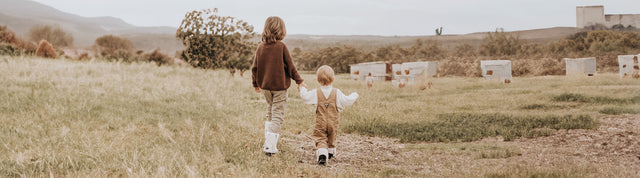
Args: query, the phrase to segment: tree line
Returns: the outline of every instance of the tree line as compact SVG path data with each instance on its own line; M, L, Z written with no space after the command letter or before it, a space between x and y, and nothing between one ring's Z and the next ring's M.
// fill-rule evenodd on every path
M499 29L493 32L488 32L479 45L461 44L448 48L444 47L438 40L425 40L417 39L412 46L404 48L395 45L379 47L378 49L370 51L360 50L351 46L329 47L316 50L304 51L298 48L293 49L292 55L297 65L302 70L313 70L322 65L330 65L339 73L349 73L349 64L377 61L384 61L394 63L398 63L418 61L440 61L439 71L440 75L471 76L480 76L479 66L480 60L488 60L505 59L510 60L514 63L513 72L515 76L532 75L560 75L565 73L563 58L598 57L598 70L609 72L617 70L617 55L628 54L640 54L640 33L635 31L597 30L591 31L587 30L579 32L562 39L543 44L535 43L520 39L518 34L508 33Z

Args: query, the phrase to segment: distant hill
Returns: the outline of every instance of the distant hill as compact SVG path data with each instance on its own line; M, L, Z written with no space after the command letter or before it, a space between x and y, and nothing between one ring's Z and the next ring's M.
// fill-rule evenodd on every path
M0 0L0 25L5 25L18 34L26 38L30 28L39 25L57 25L74 36L74 45L80 47L92 45L97 37L104 35L111 34L132 37L131 39L138 49L151 50L160 47L163 52L172 53L183 48L181 42L177 40L174 36L176 28L172 27L140 27L127 23L119 18L109 17L85 17L60 11L52 7L30 0ZM157 44L163 44L158 47Z

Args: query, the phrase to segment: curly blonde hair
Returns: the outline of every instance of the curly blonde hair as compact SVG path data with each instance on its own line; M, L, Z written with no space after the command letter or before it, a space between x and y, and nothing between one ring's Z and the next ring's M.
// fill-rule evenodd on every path
M267 18L262 35L262 41L268 43L274 43L280 40L283 40L286 35L286 29L284 21L279 17L275 16L272 16Z
M332 84L334 80L334 70L330 67L326 65L322 65L324 66L319 67L317 71L317 81L323 86L327 86Z

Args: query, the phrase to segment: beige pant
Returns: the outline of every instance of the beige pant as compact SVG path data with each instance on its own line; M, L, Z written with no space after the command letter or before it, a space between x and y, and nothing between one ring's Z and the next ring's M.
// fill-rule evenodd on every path
M271 123L267 131L273 133L279 133L282 122L283 124L285 114L285 110L287 99L287 90L278 91L262 90L268 105L267 108L267 121L270 121Z
M325 118L317 117L316 119L316 123L314 126L314 131L312 137L313 137L316 144L316 148L336 148L336 138L338 127L338 119L337 117L333 118Z

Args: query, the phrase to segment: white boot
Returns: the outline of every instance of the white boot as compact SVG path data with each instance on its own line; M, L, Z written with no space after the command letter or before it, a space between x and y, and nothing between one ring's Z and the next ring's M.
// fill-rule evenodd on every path
M329 148L328 151L328 159L333 159L331 158L335 157L336 153L336 148Z
M270 126L271 122L269 121L265 121L265 130L264 128L265 136L265 140L267 136L267 132L270 130L268 130Z
M277 146L277 142L279 138L279 134L268 132L266 132L265 141L263 149L263 150L267 156L268 155L274 154L278 152Z
M316 152L316 156L318 164L319 164L323 165L327 163L328 157L328 150L325 148L318 148Z

